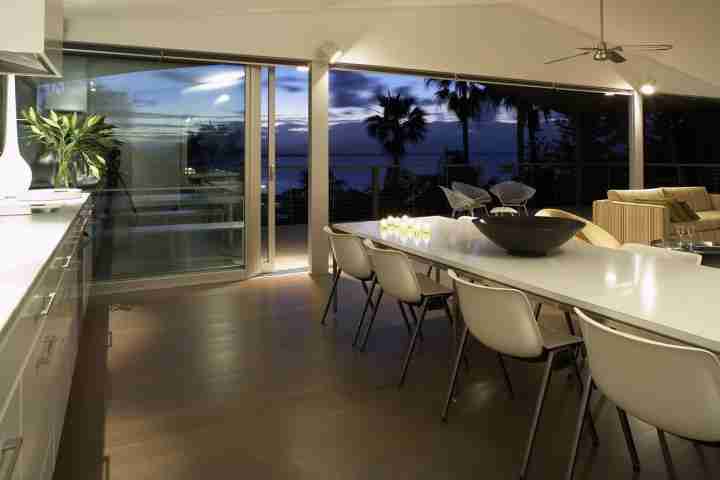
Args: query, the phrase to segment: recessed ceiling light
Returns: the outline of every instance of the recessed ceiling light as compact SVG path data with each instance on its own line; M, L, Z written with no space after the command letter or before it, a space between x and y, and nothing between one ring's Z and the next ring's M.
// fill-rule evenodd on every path
M652 95L656 93L656 87L654 83L650 82L643 84L640 88L640 92L645 95Z

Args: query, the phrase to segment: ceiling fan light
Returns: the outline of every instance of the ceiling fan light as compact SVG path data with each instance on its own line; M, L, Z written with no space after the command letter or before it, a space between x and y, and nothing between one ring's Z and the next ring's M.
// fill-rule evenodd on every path
M655 84L651 82L647 82L640 87L640 92L645 95L651 95L655 94L657 89L656 88Z

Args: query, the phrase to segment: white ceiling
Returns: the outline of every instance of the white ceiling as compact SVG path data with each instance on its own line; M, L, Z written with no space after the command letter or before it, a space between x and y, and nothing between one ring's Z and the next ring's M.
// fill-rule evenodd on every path
M496 52L505 53L509 77L522 70L512 60L528 62L528 51L541 62L545 59L572 54L576 47L594 44L599 32L599 0L202 0L65 0L66 16L72 25L73 19L84 19L87 26L91 19L110 21L125 18L147 25L151 21L163 22L196 20L202 18L222 24L222 19L236 18L239 30L243 28L243 22L260 23L266 18L279 19L281 15L309 14L313 17L347 18L346 22L369 20L362 33L357 25L347 24L347 29L357 32L358 42L354 51L363 51L363 38L376 30L376 22L349 9L376 10L377 19L404 11L418 12L418 18L431 9L466 11L467 7L478 6L473 12L481 20L485 9L489 14L502 8L508 12L503 18L508 30L534 29L522 55L505 43L492 46ZM629 43L658 42L675 44L672 51L630 57L630 61L622 65L603 64L604 68L616 70L614 74L626 79L626 86L647 80L666 80L676 91L686 84L688 92L720 96L720 35L716 35L720 21L720 0L606 0L606 37L610 43ZM473 37L479 42L493 43L499 37L490 35L490 29L478 27ZM596 67L588 57L573 63L570 68L588 68L588 75L592 75ZM457 36L452 21L436 25L450 38ZM320 25L332 32L339 29L337 25ZM82 32L75 30L72 36L85 40ZM117 39L109 32L107 39L99 38L100 42ZM285 57L293 56L294 48L288 48L288 53ZM297 18L297 22L308 22L306 18ZM402 52L396 51L397 56L402 58ZM384 34L392 35L392 28ZM462 12L456 17L462 20ZM527 20L533 16L537 21Z

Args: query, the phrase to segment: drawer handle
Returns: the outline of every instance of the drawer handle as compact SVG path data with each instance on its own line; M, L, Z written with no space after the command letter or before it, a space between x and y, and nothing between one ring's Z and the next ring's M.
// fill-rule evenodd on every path
M5 441L0 449L0 467L6 470L6 474L3 480L8 480L13 478L14 471L18 460L23 442L22 436L14 439L9 439ZM13 452L13 456L9 459L8 468L4 467L6 460L6 458L9 452Z
M74 256L70 255L63 258L65 258L65 261L61 267L61 268L65 269L69 268L73 257Z
M53 292L48 295L48 302L45 307L40 313L41 316L47 316L52 308L55 298L57 294L56 292Z
M38 359L37 363L37 367L49 364L52 356L57 339L57 336L47 336L43 341L46 345L46 350L44 355Z

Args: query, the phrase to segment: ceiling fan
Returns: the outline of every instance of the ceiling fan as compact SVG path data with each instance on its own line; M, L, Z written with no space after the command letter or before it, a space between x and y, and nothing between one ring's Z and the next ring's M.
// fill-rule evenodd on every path
M672 49L672 44L655 44L651 43L643 44L634 44L618 45L609 47L605 40L604 0L600 0L600 42L595 46L577 48L582 52L544 62L546 64L551 64L589 55L592 55L593 60L602 62L609 61L616 63L623 63L627 59L621 54L625 49L641 51L666 51Z

